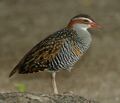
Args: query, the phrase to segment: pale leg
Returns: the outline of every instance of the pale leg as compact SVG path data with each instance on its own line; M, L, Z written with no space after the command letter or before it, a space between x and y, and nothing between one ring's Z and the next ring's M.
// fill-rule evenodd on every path
M53 89L55 94L59 94L58 93L56 82L55 78L56 74L56 72L52 72L52 81Z

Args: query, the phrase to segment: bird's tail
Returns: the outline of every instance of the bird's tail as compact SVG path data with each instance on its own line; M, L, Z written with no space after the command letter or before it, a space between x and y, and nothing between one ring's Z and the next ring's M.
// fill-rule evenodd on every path
M17 66L10 72L9 77L13 76L17 71L18 70L18 66Z

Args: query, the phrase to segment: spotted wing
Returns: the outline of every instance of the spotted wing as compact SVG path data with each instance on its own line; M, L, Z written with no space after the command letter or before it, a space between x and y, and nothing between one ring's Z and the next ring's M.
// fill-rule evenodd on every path
M12 76L18 69L19 73L30 73L34 72L43 71L48 68L49 64L55 57L59 52L67 37L67 33L68 35L70 31L65 29L62 29L62 30L55 33L51 35L39 43L28 52L18 64L13 70L10 74L9 76Z

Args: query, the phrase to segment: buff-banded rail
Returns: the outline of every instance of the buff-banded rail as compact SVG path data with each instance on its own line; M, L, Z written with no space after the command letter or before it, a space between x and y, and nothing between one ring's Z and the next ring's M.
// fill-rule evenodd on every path
M55 94L58 94L58 89L57 89L55 77L56 73L57 72L61 70L68 70L70 71L75 63L80 59L83 54L87 51L90 46L92 40L91 35L88 31L89 28L98 28L99 26L91 17L85 14L81 14L72 18L69 22L67 26L60 30L50 35L43 40L41 41L30 50L20 61L11 72L9 76L10 77L16 72L21 73L19 74L24 74L42 71L47 71L51 72L52 76L52 81L53 89Z

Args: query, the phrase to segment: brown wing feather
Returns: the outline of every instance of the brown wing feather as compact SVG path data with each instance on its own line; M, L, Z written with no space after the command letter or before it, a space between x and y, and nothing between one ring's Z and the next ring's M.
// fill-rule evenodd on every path
M39 43L29 51L17 65L10 74L9 77L10 77L18 70L19 73L31 73L41 71L45 71L43 70L48 68L48 66L49 62L59 53L60 49L62 46L65 40L65 33L63 37L63 35L59 35L53 34L55 35L52 35L48 37L44 40Z

